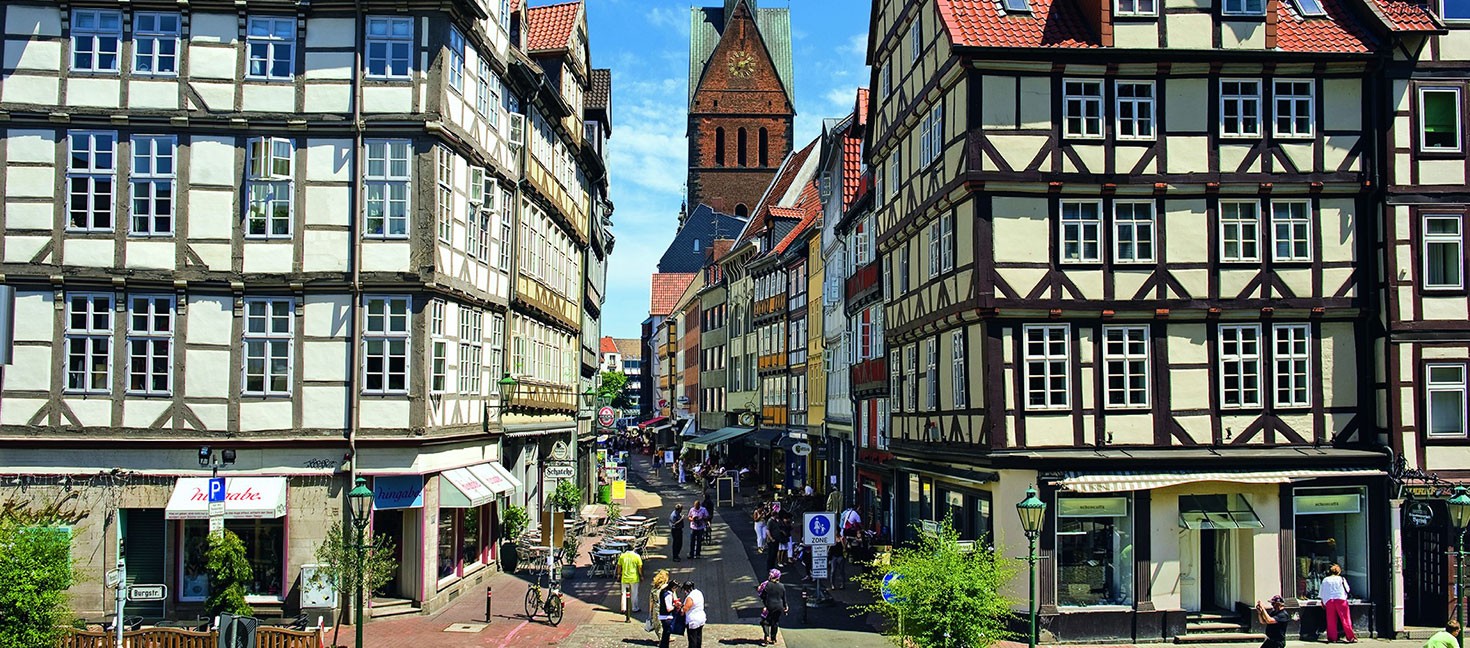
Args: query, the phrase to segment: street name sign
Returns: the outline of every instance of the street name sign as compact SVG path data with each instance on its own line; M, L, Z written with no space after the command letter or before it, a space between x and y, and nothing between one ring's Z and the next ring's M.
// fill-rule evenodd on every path
M576 475L576 466L572 463L551 463L545 469L544 474L544 478L548 480L557 479L573 479Z
M167 599L167 586L162 584L151 584L147 585L132 585L127 588L127 600L140 602L145 601L162 601Z

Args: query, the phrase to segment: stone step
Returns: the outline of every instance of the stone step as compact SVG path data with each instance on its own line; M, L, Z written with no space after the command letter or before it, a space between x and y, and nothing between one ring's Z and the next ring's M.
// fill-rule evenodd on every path
M1174 640L1176 644L1202 644L1225 643L1259 643L1265 639L1265 634L1238 632L1220 632L1218 633L1193 633L1176 636Z
M1191 621L1187 623L1186 628L1187 633L1191 634L1202 633L1229 633L1246 632L1250 629L1244 624L1223 620L1221 621L1201 621L1197 622Z
M375 598L367 615L371 618L384 618L398 616L418 614L421 609L413 604L413 600L405 599Z

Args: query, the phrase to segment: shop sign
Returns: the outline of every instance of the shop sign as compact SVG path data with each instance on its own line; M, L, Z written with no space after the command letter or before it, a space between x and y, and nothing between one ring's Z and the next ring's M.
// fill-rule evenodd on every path
M549 480L574 479L576 475L575 463L553 463L546 466L544 473L544 479Z
M601 426L605 428L612 428L616 419L616 414L612 407L608 406L604 406L599 410L598 417L598 421Z
M1294 497L1295 513L1299 515L1328 514L1352 514L1361 512L1360 495L1353 493L1346 494L1320 495L1298 495Z
M566 461L571 459L571 453L568 444L564 441L557 441L553 446L550 453L552 459L558 461Z
M419 475L402 475L400 476L379 476L373 478L373 504L375 509L380 510L423 508L423 477Z
M791 450L794 455L799 456L808 456L812 451L812 447L810 444L803 442L799 442L792 445Z
M1057 516L1062 517L1126 517L1128 513L1128 497L1082 498L1070 498L1064 497L1057 500Z
M89 511L80 508L71 501L80 498L80 491L70 491L49 504L37 509L31 509L33 502L21 500L11 500L0 503L0 519L10 519L27 526L59 524L73 526L90 516Z
M1406 509L1406 516L1412 527L1427 527L1434 521L1434 512L1432 506L1425 502L1417 501L1409 504Z

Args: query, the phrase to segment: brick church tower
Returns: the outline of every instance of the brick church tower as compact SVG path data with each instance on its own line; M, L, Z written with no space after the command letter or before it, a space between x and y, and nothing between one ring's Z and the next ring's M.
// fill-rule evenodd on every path
M755 0L725 0L723 7L693 7L690 49L690 97L687 135L689 144L688 201L691 209L702 202L720 212L744 217L753 211L783 159L793 149L794 91L789 15L787 9L758 9Z

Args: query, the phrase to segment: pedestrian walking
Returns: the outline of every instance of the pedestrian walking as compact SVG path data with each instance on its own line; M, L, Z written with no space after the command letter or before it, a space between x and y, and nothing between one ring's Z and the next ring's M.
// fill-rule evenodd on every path
M669 648L670 637L675 634L682 634L676 630L675 615L682 615L679 609L681 603L677 596L674 583L670 579L669 573L666 569L657 571L652 582L657 602L655 608L661 629L659 643L659 648Z
M1284 600L1279 594L1270 598L1271 606L1269 610L1261 602L1257 601L1256 610L1260 623L1264 624L1266 637L1260 648L1285 648L1286 644L1287 627L1292 618L1286 610Z
M685 517L682 504L676 504L674 509L669 518L671 543L671 557L674 562L680 561L680 555L682 551L684 542Z
M831 587L835 589L845 589L847 578L847 565L845 543L841 542L836 542L829 547L828 564Z
M758 506L751 516L754 522L757 551L764 550L766 520L766 512L764 506Z
M683 585L685 596L682 608L685 616L686 632L689 648L702 648L702 631L707 619L705 609L705 601L703 593L697 589L693 580L687 580Z
M624 605L631 605L633 612L641 612L639 593L639 586L641 582L643 563L640 555L630 547L618 556L617 565L620 576L621 592L625 599Z
M778 548L779 544L776 537L779 528L773 523L768 523L763 528L764 536L762 541L766 559L766 568L768 572L775 569L777 560Z
M1456 620L1452 619L1447 622L1443 631L1438 632L1428 639L1422 648L1460 648L1459 638L1462 630L1460 625Z
M786 591L784 586L780 581L782 574L779 570L773 569L768 572L768 579L758 587L758 593L763 605L761 625L763 630L763 643L773 646L776 642L780 622L785 613L789 611L786 599Z
M710 514L704 506L702 501L696 500L690 509L688 518L690 523L691 535L691 543L690 558L699 558L707 538Z
M1321 581L1319 597L1325 608L1327 639L1329 643L1337 643L1339 635L1339 625L1341 626L1344 643L1357 643L1348 602L1350 587L1341 574L1342 568L1337 564L1331 564L1328 569L1329 575Z

